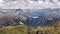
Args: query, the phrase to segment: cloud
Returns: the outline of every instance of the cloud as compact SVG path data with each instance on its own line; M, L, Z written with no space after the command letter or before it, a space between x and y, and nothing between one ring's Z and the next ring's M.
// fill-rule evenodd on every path
M25 9L35 9L48 8L60 8L60 2L57 2L57 0L56 1L52 0L55 2L49 2L51 0L46 0L47 2L41 1L37 1L39 2L28 0L29 1L21 0L17 0L19 1L10 2L6 2L0 3L0 8L5 9L16 9L20 8Z
M2 0L0 0L0 3L4 1Z

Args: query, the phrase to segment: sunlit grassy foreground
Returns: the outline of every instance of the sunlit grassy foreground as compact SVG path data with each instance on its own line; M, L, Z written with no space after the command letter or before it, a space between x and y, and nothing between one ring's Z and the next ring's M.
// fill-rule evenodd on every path
M0 34L27 34L28 30L27 26L23 25L18 25L16 26L10 26L2 28L0 28Z
M36 27L29 27L25 25L21 25L13 26L9 26L2 28L0 28L0 34L60 34L60 25L58 23L56 26L56 24L53 26L48 26L40 27L42 26Z

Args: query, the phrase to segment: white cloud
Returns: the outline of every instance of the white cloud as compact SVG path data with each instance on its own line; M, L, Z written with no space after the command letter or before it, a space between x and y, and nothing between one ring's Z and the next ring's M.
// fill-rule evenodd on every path
M2 0L0 0L0 3L4 1Z
M54 2L58 2L58 0L51 0Z
M28 8L30 9L34 9L37 8L35 9L47 8L60 8L60 2L56 2L57 0L56 1L52 0L56 3L48 2L38 1L38 2L27 0L29 1L20 0L19 1L11 2L5 3L7 2L0 3L0 7L2 8L9 9L7 8L11 9L15 9L19 8L28 9ZM1 2L3 1L1 0L0 0Z

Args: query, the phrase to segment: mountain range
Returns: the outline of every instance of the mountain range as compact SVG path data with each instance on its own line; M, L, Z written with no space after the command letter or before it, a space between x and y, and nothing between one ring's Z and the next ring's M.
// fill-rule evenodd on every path
M45 9L6 9L0 10L0 13L1 13L2 10L2 14L0 14L0 21L0 27L11 26L13 26L21 24L21 22L26 25L29 26L34 26L32 27L39 26L46 26L55 24L57 21L60 21L60 8L53 9L49 8Z

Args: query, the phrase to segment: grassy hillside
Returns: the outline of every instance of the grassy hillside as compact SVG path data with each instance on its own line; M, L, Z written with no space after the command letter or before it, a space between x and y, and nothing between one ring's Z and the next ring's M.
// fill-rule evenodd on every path
M29 26L27 29L27 26L23 25L18 25L16 26L9 26L2 28L0 28L0 34L27 34L28 30L29 32L30 30Z
M54 26L47 26L41 27L43 26L35 27L29 27L25 25L21 25L13 26L9 26L2 28L0 28L0 34L60 34L60 22L57 22L59 23L52 25Z

